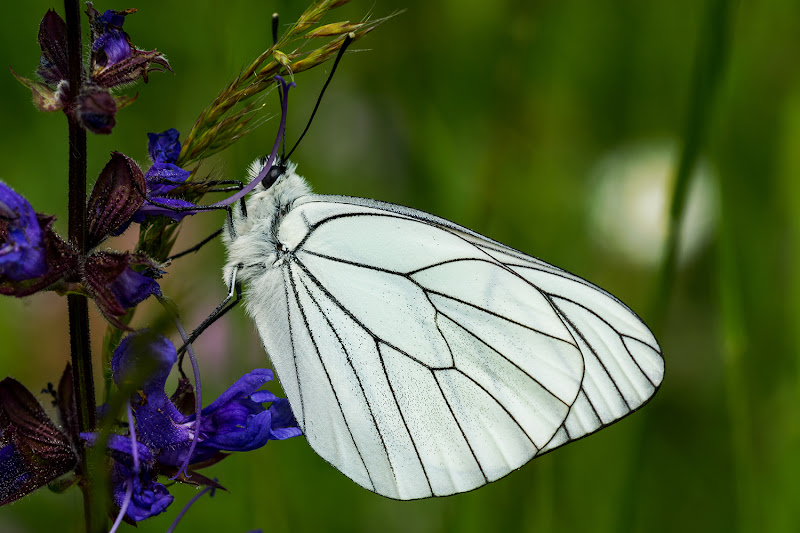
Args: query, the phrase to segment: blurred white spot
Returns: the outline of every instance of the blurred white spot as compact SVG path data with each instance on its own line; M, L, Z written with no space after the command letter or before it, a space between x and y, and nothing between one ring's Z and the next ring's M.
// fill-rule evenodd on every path
M668 216L679 153L673 143L657 143L641 143L620 148L604 156L595 166L592 172L589 219L594 240L613 253L621 255L627 260L642 266L653 267L660 261L668 225ZM681 231L678 259L684 265L707 243L714 230L717 212L717 193L712 170L706 161L701 160L697 165L691 178Z

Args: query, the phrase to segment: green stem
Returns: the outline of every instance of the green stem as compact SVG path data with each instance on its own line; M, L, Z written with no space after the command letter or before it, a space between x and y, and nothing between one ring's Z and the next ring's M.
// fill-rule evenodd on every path
M64 0L65 16L67 27L67 52L68 60L69 100L67 107L69 150L68 234L70 241L83 257L86 252L86 198L87 146L86 131L79 123L77 115L77 100L84 78L82 56L80 6L78 0ZM88 302L85 296L72 294L67 297L74 393L76 402L79 431L84 432L95 430L96 422L96 409L90 341ZM84 498L85 521L87 533L103 530L105 525L102 520L97 521L93 510L91 493L92 481L87 464L85 447L81 445L78 451L80 457L79 470Z
M681 224L684 216L692 173L695 168L708 131L716 89L726 63L729 46L730 25L732 17L731 0L709 0L704 21L700 28L691 89L689 108L683 137L684 143L676 174L670 207L668 232L656 292L649 317L651 325L657 334L662 331L667 314L670 294L673 288L677 266Z
M730 42L730 27L734 11L733 0L708 0L703 20L699 28L694 68L690 88L688 113L686 119L681 156L677 167L669 215L669 226L656 289L651 308L646 318L657 336L662 335L668 314L670 297L676 276L681 226L686 208L691 178L708 134L716 91L726 64ZM650 431L650 416L643 416L636 430L636 445L621 500L625 504L619 515L617 531L632 531L636 529L641 496L640 481L645 463L644 451Z

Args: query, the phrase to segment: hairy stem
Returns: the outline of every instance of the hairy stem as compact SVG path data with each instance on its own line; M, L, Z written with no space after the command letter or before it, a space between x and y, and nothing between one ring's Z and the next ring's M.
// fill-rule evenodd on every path
M69 89L69 101L67 106L69 154L68 231L69 241L85 256L86 210L87 142L85 129L80 125L77 115L77 100L83 80L80 5L77 0L64 0L65 16L67 27L67 45ZM71 358L73 369L73 382L79 428L81 432L92 431L96 425L96 410L90 342L88 304L86 296L71 293L68 297L68 308ZM87 532L102 531L105 525L96 520L92 507L90 471L87 467L85 446L80 446L79 452L80 458L79 472L83 481L85 519Z

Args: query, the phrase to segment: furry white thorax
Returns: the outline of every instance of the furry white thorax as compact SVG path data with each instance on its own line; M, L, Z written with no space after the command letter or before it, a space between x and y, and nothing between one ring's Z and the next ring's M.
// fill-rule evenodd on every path
M237 202L233 207L233 229L227 221L221 237L227 249L227 263L223 270L223 279L229 287L233 268L237 265L242 265L237 274L238 281L248 284L256 277L275 264L279 255L278 226L280 221L292 207L295 200L311 193L310 188L304 179L295 173L296 165L288 161L286 171L267 190L260 184L255 188L246 201L247 216L243 215ZM253 162L248 170L250 181L256 178L263 169L265 163L262 158Z

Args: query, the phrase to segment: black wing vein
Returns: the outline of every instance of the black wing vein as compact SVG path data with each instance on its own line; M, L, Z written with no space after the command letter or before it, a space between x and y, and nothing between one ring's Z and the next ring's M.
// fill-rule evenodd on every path
M375 484L354 436L351 429L343 407L339 399L338 394L331 378L319 349L318 343L314 336L314 333L310 327L298 293L297 286L292 276L291 281L296 303L299 309L313 346L318 359L319 360L337 404L342 415L342 418L355 448L364 467L374 491ZM300 281L303 287L311 299L316 305L316 302L308 289L301 279Z
M362 383L361 378L352 362L352 359L349 351L339 335L335 327L325 313L317 300L305 284L303 284L309 296L320 312L336 338L345 355L349 366L355 376L364 401L367 406L372 421L381 440L381 444L384 450L389 465L396 483L399 486L394 466L388 451L382 431L376 420L371 404ZM365 464L368 474L369 471Z

